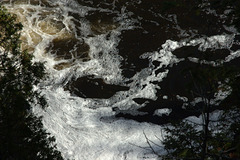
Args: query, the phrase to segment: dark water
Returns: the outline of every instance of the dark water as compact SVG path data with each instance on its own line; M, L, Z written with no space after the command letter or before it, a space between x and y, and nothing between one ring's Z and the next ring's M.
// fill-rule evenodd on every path
M141 55L146 52L152 52L161 49L161 45L168 39L175 41L189 40L200 37L207 37L224 34L234 34L225 27L229 25L233 16L225 14L229 8L219 8L205 4L201 4L197 1L191 1L183 0L179 1L171 0L168 1L144 0L142 1L114 1L114 3L111 1L77 1L82 5L105 8L114 11L120 11L123 6L126 11L131 13L130 17L136 20L135 29L123 31L120 36L121 39L117 47L121 56L122 56L124 60L121 64L122 73L125 77L129 78L133 77L136 73L149 66L149 60L140 58ZM147 114L137 116L120 112L115 116L135 120L141 122L150 122L158 124L163 124L179 118L181 119L194 114L182 108L184 102L175 97L176 95L180 95L189 99L192 100L190 92L191 89L187 89L186 87L192 79L186 71L196 68L199 64L188 60L187 57L194 57L201 60L214 61L214 62L224 60L230 53L240 49L238 43L236 43L228 48L222 48L208 49L205 51L200 51L198 45L194 46L186 46L175 50L173 53L177 58L184 58L185 60L171 66L164 67L154 72L161 72L165 70L169 70L168 76L164 78L162 82L152 82L157 84L160 88L157 93L158 99L154 100L138 98L133 99L136 103L141 104L147 102L146 105L138 110ZM95 92L102 92L100 96L95 96L97 98L105 98L109 96L108 91L98 91L96 86L91 88L87 97L94 97ZM172 110L169 116L163 116L161 117L154 115L154 111L162 108L171 108ZM98 13L99 15L93 17L104 21L114 21L114 15L103 13ZM236 58L234 63L228 63L225 65L239 67L239 58ZM234 42L239 42L239 36L235 36ZM158 66L159 62L152 61L153 65ZM166 95L169 99L163 99L162 95ZM80 83L86 83L84 77ZM113 91L118 89L109 88L109 90ZM212 65L204 65L201 67L208 67Z
M37 61L45 62L49 77L37 87L46 97L49 105L48 110L35 109L35 113L43 116L44 124L48 131L56 137L58 147L66 158L83 159L102 159L106 160L121 159L158 159L150 156L141 148L132 146L147 146L142 132L147 131L150 138L156 139L156 133L160 134L161 125L177 119L182 119L199 113L189 111L185 109L186 103L190 102L202 105L191 93L195 89L188 86L192 83L192 73L196 68L204 70L217 69L221 63L224 67L240 68L240 35L232 25L234 17L231 6L225 6L216 0L216 3L201 3L196 0L81 0L74 1L61 0L17 0L4 2L8 9L17 15L18 19L24 26L21 38L23 42L22 48L27 49L35 55Z

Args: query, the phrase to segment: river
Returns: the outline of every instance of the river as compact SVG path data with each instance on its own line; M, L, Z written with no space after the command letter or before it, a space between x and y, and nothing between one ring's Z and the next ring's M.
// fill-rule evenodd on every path
M181 0L181 7L172 7L162 1L146 0L104 0L100 1L92 0L13 0L3 2L9 11L17 15L17 19L24 25L21 37L22 43L22 49L26 49L35 56L34 61L44 62L48 76L40 85L35 87L46 97L49 106L44 110L37 106L33 106L33 113L43 116L44 127L56 138L57 147L65 159L86 160L154 160L159 158L152 151L146 140L145 135L158 145L153 145L154 150L164 154L161 142L163 132L161 125L167 123L172 119L184 118L192 114L184 110L184 103L191 100L190 96L185 89L185 85L190 79L181 72L188 67L198 64L217 66L221 63L239 65L240 48L239 35L235 28L227 25L229 20L227 15L231 10L225 10L222 14L208 8L206 4L200 5L193 1ZM209 59L204 59L203 53L207 51L211 55ZM215 99L224 98L227 94L221 94Z

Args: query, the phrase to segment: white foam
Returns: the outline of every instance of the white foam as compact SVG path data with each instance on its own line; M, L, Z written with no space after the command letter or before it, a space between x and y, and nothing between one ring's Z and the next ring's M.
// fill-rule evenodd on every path
M154 115L160 116L165 115L169 116L168 115L173 111L171 109L167 108L162 108L164 109L159 109L155 110Z
M22 18L24 27L23 34L28 35L32 30L40 35L42 39L39 43L35 44L32 41L31 36L26 36L29 44L32 44L34 48L35 61L44 61L49 75L48 79L38 86L47 99L49 106L45 111L34 106L34 112L39 115L43 116L44 125L49 132L56 137L57 146L65 158L80 160L122 160L159 159L156 155L151 154L151 151L143 149L149 147L144 136L143 131L153 141L158 141L156 136L161 138L161 127L148 123L139 123L131 120L117 119L113 118L116 113L111 109L115 107L121 110L130 110L137 114L141 114L135 111L146 104L139 105L132 99L136 98L145 98L155 100L157 99L157 90L161 89L155 82L160 82L168 75L168 70L157 74L154 72L163 67L173 65L185 59L179 59L171 53L175 50L184 46L193 46L200 45L200 50L205 50L208 48L227 48L232 40L232 35L219 35L207 38L207 40L203 38L196 39L189 41L179 42L168 40L163 44L158 45L163 47L158 51L150 53L146 53L140 57L149 60L149 67L143 69L137 73L130 79L124 78L121 73L121 65L122 57L118 55L117 46L120 40L119 36L122 30L130 30L137 26L132 25L138 20L129 19L129 15L123 7L116 18L119 24L117 28L105 34L91 36L90 23L84 17L92 10L104 10L100 8L92 8L80 5L74 1L64 0L50 0L54 7L50 8L42 6L33 6L29 4L21 5L7 5L11 12L15 12ZM90 46L90 60L86 62L75 62L71 67L58 71L54 69L54 65L58 63L50 53L46 53L46 49L51 43L53 39L58 37L67 32L71 32L77 39L82 40ZM130 89L126 91L117 92L114 96L108 99L85 99L78 97L71 96L70 92L63 89L63 85L67 83L73 77L77 78L87 75L93 75L104 80L108 84L127 85ZM64 27L54 34L47 33L40 29L38 24L48 17L41 17L41 13L45 11L51 11L51 16L47 18L58 20L63 22ZM68 12L79 14L81 26L76 27L73 22L73 17L69 16ZM165 109L155 111L155 115L169 114L171 110ZM231 60L239 56L239 53L234 53L225 60ZM159 66L154 67L153 61L159 61ZM77 30L80 30L81 35L76 34ZM24 12L16 12L21 8ZM133 82L126 84L124 83L130 80ZM159 147L155 149L163 152ZM222 94L216 95L219 98ZM104 118L109 120L103 120Z
M17 12L18 15L27 18L22 20L24 27L23 34L27 35L28 44L33 44L28 32L33 31L40 35L42 39L39 43L34 46L35 61L44 61L49 75L48 79L40 85L40 89L47 99L49 107L44 111L39 108L34 107L34 112L39 115L43 115L43 119L44 125L49 132L56 137L57 147L63 154L64 158L80 160L87 159L113 160L126 159L136 160L144 157L145 150L138 146L147 146L143 132L144 130L149 137L154 137L156 133L160 133L161 128L159 126L146 123L139 123L134 121L118 120L113 120L109 122L100 121L102 117L110 117L114 115L111 107L118 106L127 106L131 103L134 104L132 97L147 97L155 99L156 90L154 85L150 84L151 78L146 77L151 73L142 74L146 71L142 71L139 75L140 79L140 83L145 83L148 87L138 89L135 84L131 84L133 88L126 92L120 92L111 98L106 100L89 99L85 99L77 97L72 97L68 91L64 91L63 86L72 76L79 77L86 75L94 75L102 78L108 83L122 84L123 79L120 68L121 57L117 55L116 47L119 41L118 37L119 33L119 29L132 29L129 21L124 22L126 17L118 19L121 20L121 26L112 32L108 40L104 34L93 37L84 37L85 42L90 45L90 61L75 64L70 68L59 71L53 70L53 66L58 63L54 60L54 56L45 52L52 40L60 35L61 30L54 34L43 31L38 24L46 17L41 17L41 12L51 10L51 16L47 18L63 21L64 29L68 31L75 27L70 18L66 14L71 10L72 3L67 3L66 8L63 1L57 2L51 2L58 6L62 9L54 8L50 9L42 6L32 6L28 4L9 6L8 7L13 13L17 9L21 9L25 12ZM82 36L86 36L90 33L88 23L84 21L79 21L83 24L80 29L86 33ZM83 13L80 5L82 17L88 12ZM156 159L156 156L148 156L153 157L147 159ZM147 82L142 81L147 78ZM131 97L128 100L127 96ZM31 7L31 13L29 10Z
M154 71L163 66L169 66L174 63L181 61L172 54L172 51L182 46L173 41L168 41L163 45L163 49L152 53L145 57L152 61L159 61L160 65L156 69L150 68L143 69L132 78L133 82L129 85L130 89L129 91L120 92L109 99L105 100L84 99L76 97L72 97L69 93L63 90L61 86L57 88L52 87L43 89L43 91L49 99L50 106L45 112L39 111L43 115L46 128L56 137L58 146L65 158L84 159L96 159L103 160L122 159L137 160L145 158L148 159L156 159L158 158L137 145L147 147L146 140L143 134L143 130L153 142L156 135L160 137L161 129L159 126L146 123L140 123L133 121L119 120L113 119L109 121L101 121L102 117L110 117L115 115L111 108L116 107L123 109L137 109L141 105L138 105L131 99L136 98L143 98L156 99L156 89L161 89L156 85L152 84L153 81L160 81L167 75L168 71L155 75ZM116 67L120 66L113 63L115 56L106 54L101 60L97 55L93 55L96 59L92 60L81 69L81 66L76 73L86 72L93 74L109 77L108 81L117 82L122 79L121 74L120 77L115 75L116 72L110 73L100 64L103 62ZM105 41L104 36L94 39L90 39L88 43L92 43L93 45L91 49L92 54L96 54L105 49L114 50L114 45L107 45L103 44L99 49L97 45ZM154 113L160 116L164 114L168 114L172 111L165 109L163 110L158 110ZM193 101L196 103L201 101L201 98L197 98ZM151 154L147 158L143 155L147 153ZM119 67L117 73L119 74L120 72ZM119 62L120 58L116 60ZM95 108L94 110L89 108ZM113 76L108 76L112 74Z
M110 108L98 108L94 110L84 106L90 101L79 98L72 97L61 88L54 89L52 88L47 88L42 92L47 96L50 107L47 108L45 113L38 109L38 112L44 116L44 123L48 129L56 138L58 146L64 155L65 158L84 159L105 159L109 160L116 159L120 159L125 156L129 159L135 160L140 159L144 150L132 145L146 146L145 139L143 133L146 129L146 134L150 137L154 137L155 133L160 133L161 128L159 126L146 123L138 123L133 121L117 120L110 122L112 123L101 122L100 120L102 116L110 116L115 115Z

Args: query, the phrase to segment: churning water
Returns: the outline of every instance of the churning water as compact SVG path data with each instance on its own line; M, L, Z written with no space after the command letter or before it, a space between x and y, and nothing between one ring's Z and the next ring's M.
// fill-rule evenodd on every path
M85 160L126 160L157 159L157 155L153 155L146 141L144 134L152 141L160 145L161 133L161 116L166 116L174 112L174 107L179 107L178 103L167 103L166 101L173 99L182 103L188 100L183 93L181 86L184 82L177 67L199 63L215 66L237 60L240 55L237 43L237 33L234 28L224 26L210 30L197 25L206 21L197 22L193 14L189 18L189 22L175 14L164 15L160 13L158 4L139 0L132 1L120 0L113 0L97 2L93 0L13 0L4 2L9 11L15 13L24 27L21 38L22 42L22 49L26 49L35 55L34 61L44 62L49 76L37 88L47 99L49 107L44 110L34 106L34 113L43 116L44 127L56 138L57 147L66 159ZM214 53L213 59L202 60L200 54L207 49ZM153 144L154 150L162 152L162 147ZM206 15L219 16L210 10L206 10ZM224 15L220 15L219 21L224 21ZM186 23L191 23L192 27L186 27ZM219 99L227 94L223 94L215 98ZM187 52L194 52L191 56Z

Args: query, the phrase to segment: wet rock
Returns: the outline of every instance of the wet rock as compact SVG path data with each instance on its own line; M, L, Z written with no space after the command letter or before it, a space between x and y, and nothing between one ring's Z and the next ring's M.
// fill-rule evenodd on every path
M42 32L52 35L54 35L60 32L65 26L61 21L48 18L45 19L41 21L40 22L38 25L38 26ZM44 17L44 14L52 14L50 13L42 13Z
M21 50L26 50L31 53L33 52L37 44L38 44L42 41L42 37L38 34L35 32L31 30L30 32L29 30L28 34L26 33L21 35L20 39L22 43L21 44Z
M208 49L204 52L203 57L204 55L204 59L212 61L220 60L224 60L230 53L231 52L227 49L216 49L214 50Z
M117 28L117 25L116 24L106 23L108 22L103 22L100 20L96 21L91 24L91 29L94 33L94 34L98 35L100 34L104 34L108 32Z
M75 34L76 35L78 36L76 37L81 37L82 33L83 32L79 29L74 29L77 28L81 28L82 24L81 25L82 21L81 23L81 18L83 18L81 14L80 13L76 13L69 11L68 14L69 17L73 17L71 19L72 23L74 23L74 25L72 25L76 28L73 28L71 24L71 26L67 26L72 30L74 30Z
M113 6L115 2L116 1L111 0L107 0L95 1L78 0L77 1L78 3L82 5L86 5L86 6L99 8L103 8L107 9L105 8L111 9Z
M67 60L72 59L80 59L83 61L85 61L89 60L89 56L88 54L89 50L89 46L85 43L83 43L80 41L74 38L66 38L60 39L62 38L57 38L53 40L51 45L47 50L51 51L51 53L55 55L55 60L59 60L63 59Z
M36 5L40 5L49 6L47 7L51 6L48 2L47 0L12 0L12 4L16 4L14 5L19 4L27 4ZM6 0L4 1L9 3L9 0Z
M33 52L36 46L37 45L42 41L42 37L40 35L33 31L29 31L29 34L28 35L22 34L20 38L21 42L22 41L21 45L21 49L23 50L27 50L29 52Z
M103 12L93 11L95 12L89 13L89 14L86 18L90 21L91 25L91 29L92 31L95 35L104 34L112 30L117 28L118 24L115 22L114 21L114 17L113 13Z
M72 63L70 62L64 62L62 63L56 64L54 67L54 69L58 70L62 70L66 68L68 68L72 66Z
M41 42L42 41L42 37L40 35L33 31L30 31L29 34L31 38L33 45L35 45L35 46Z
M129 87L122 86L109 84L105 83L103 79L99 78L95 78L92 76L87 76L85 77L81 77L75 80L73 80L69 83L66 85L65 89L69 90L71 93L72 94L80 97L87 98L99 98L106 99L112 97L116 92L121 91L125 91L129 89Z
M190 57L199 58L201 60L213 61L220 60L224 60L230 53L231 52L227 49L208 49L205 51L204 52L199 50L198 47L200 46L185 46L183 47L178 49L174 51L173 50L173 54L177 56L177 58L186 58Z

